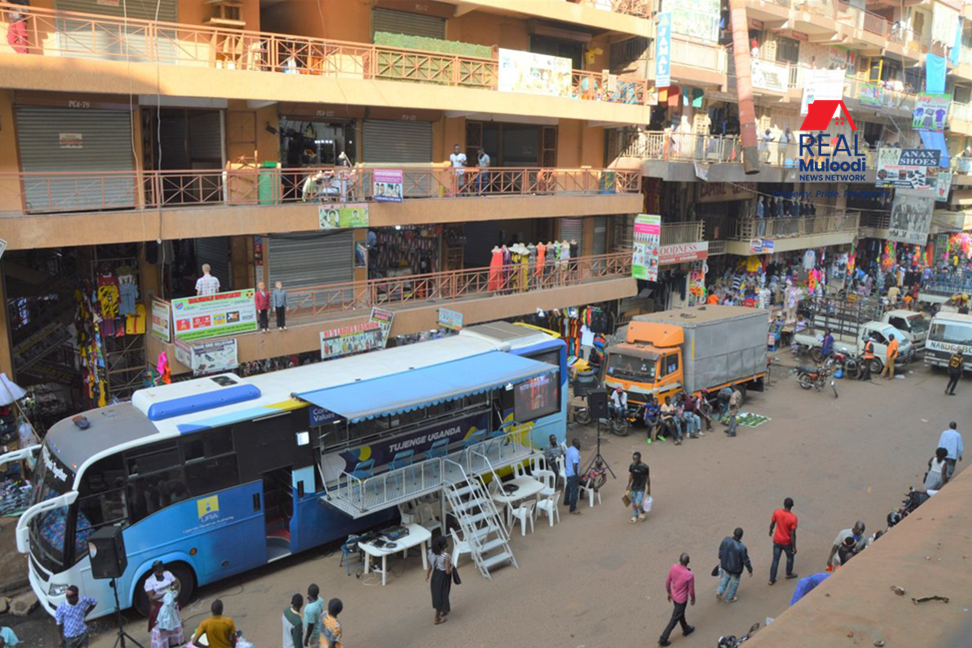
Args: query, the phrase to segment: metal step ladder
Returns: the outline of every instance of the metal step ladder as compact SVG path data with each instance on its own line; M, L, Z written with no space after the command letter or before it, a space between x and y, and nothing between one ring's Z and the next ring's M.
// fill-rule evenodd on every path
M444 490L449 509L459 523L463 541L469 543L470 553L481 574L491 581L491 570L508 563L519 568L509 544L510 537L501 517L482 480L479 476L468 477L463 469L464 480L450 485Z

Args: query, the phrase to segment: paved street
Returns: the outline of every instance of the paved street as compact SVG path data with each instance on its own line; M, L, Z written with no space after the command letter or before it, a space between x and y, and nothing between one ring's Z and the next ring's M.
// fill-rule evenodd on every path
M777 369L774 384L763 394L752 393L744 409L767 415L773 420L754 430L740 428L739 438L727 439L718 425L714 433L676 448L669 442L646 448L642 429L626 438L604 437L603 452L620 478L604 487L604 506L583 509L583 517L566 516L552 530L542 519L535 533L521 539L517 529L512 544L521 569L504 568L489 582L480 577L466 557L461 564L464 584L453 588L452 611L447 624L433 628L429 593L418 553L393 561L388 586L381 589L378 577L347 577L337 555L312 552L203 589L183 616L188 629L207 616L210 601L220 596L246 637L261 648L281 645L280 615L293 593L316 581L325 597L343 598L346 646L488 646L507 645L584 647L654 645L671 612L663 589L666 572L682 550L691 553L699 603L688 611L689 622L698 628L691 641L674 632L674 646L714 646L720 634L741 634L752 624L786 609L796 581L780 580L773 588L766 586L772 546L767 533L770 515L790 495L800 520L796 569L802 576L823 570L834 535L861 517L872 532L911 485L918 485L941 431L954 418L969 441L970 381L965 381L957 398L943 395L945 377L915 363L902 381L865 383L839 381L840 396L800 390L794 378ZM715 601L716 579L710 577L720 540L742 525L756 576L743 575L738 604L728 605ZM620 501L631 450L642 449L650 466L655 507L646 522L632 526ZM592 449L593 430L571 428L567 435L582 438L585 458ZM148 644L144 621L132 617L131 634ZM110 648L113 636L104 632L91 643L97 648Z

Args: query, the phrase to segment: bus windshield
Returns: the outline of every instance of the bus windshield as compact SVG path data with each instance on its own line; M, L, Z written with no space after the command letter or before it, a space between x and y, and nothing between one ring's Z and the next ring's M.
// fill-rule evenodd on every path
M608 377L644 383L653 383L655 379L655 371L657 356L649 355L642 357L631 356L620 353L610 353L606 372Z
M940 321L933 324L929 334L929 338L934 341L967 346L972 346L972 324L961 322Z
M69 507L61 507L45 513L30 522L31 553L42 566L53 573L63 570L65 563L65 539L66 538ZM44 446L34 474L34 480L37 485L34 491L32 505L63 494L69 490L74 480L74 473Z

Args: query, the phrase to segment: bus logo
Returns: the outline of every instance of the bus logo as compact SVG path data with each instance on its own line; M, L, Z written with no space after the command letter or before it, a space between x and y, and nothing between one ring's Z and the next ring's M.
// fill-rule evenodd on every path
M212 521L219 517L219 504L218 495L208 497L197 500L197 511L199 519L202 522Z

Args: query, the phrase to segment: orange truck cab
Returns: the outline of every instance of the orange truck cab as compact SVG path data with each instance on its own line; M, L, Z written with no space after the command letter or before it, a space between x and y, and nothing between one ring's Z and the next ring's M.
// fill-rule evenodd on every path
M605 387L613 389L619 386L627 392L629 403L644 404L652 394L658 401L682 391L697 393L704 389L714 392L724 387L738 385L759 390L766 372L768 316L765 310L719 305L703 305L637 316L628 324L625 342L608 347L603 378Z

